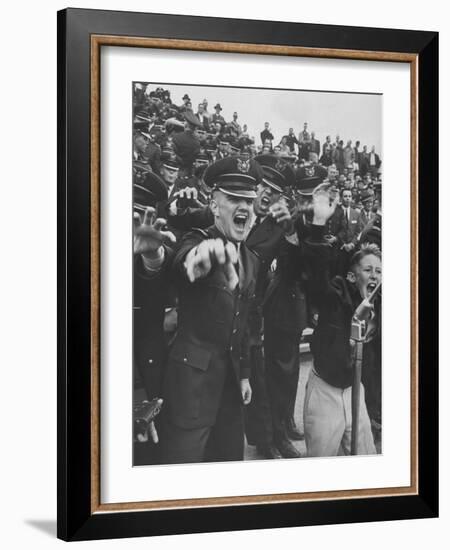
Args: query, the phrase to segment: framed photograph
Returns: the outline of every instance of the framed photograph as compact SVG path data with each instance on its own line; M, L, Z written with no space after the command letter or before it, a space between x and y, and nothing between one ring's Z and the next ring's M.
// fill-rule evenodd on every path
M58 538L78 540L434 517L438 514L438 381L437 360L438 34L431 32L349 27L74 9L58 12Z

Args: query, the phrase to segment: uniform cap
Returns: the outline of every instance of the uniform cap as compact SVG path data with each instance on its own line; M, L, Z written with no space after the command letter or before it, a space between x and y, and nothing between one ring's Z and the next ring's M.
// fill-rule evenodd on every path
M275 155L267 154L256 156L254 160L260 164L263 172L263 182L265 183L278 192L283 193L289 188L295 187L295 172L288 162Z
M256 198L255 188L262 180L262 170L258 163L251 159L246 159L236 156L218 160L209 166L204 173L204 183L212 190L219 190L228 195L246 198Z
M133 201L135 209L143 211L148 207L152 206L161 201L167 200L168 194L167 188L163 180L156 174L152 172L147 172L143 183L133 185Z
M178 169L180 168L180 163L179 159L173 150L174 149L166 148L162 150L162 151L160 159L163 166L167 168Z

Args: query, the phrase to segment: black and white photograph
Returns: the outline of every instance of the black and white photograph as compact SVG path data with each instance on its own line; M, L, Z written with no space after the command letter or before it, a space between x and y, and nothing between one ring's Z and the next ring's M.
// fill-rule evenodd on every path
M379 93L338 92L327 90L249 88L153 82L149 80L131 82L133 154L130 164L130 183L133 187L133 369L133 466L262 460L302 459L382 454L382 211L383 162L382 123L383 96Z

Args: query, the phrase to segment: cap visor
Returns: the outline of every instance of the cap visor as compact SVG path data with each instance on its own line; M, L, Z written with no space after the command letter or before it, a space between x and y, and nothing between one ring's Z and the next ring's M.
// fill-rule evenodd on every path
M263 182L269 186L276 191L280 193L284 192L283 191L283 189L275 184L269 180L265 178L263 178Z
M230 190L219 187L217 189L227 195L234 196L234 197L247 198L255 199L257 196L256 192L252 190Z

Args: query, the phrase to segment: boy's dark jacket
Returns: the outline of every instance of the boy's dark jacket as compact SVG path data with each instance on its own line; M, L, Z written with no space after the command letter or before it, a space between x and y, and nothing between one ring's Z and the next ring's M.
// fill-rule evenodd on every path
M340 276L336 276L331 279L329 273L329 263L330 247L315 247L316 252L312 258L314 275L311 281L311 290L313 294L313 300L319 309L319 320L316 328L311 346L314 362L314 367L318 375L328 383L333 386L344 389L352 385L353 375L353 351L350 342L351 323L355 310L360 303L362 299L355 285ZM375 300L375 318L377 326L374 336L363 348L363 383L368 374L372 376L374 371L379 370L381 363L381 301L378 296ZM317 242L322 239L322 227L314 226L311 240Z

